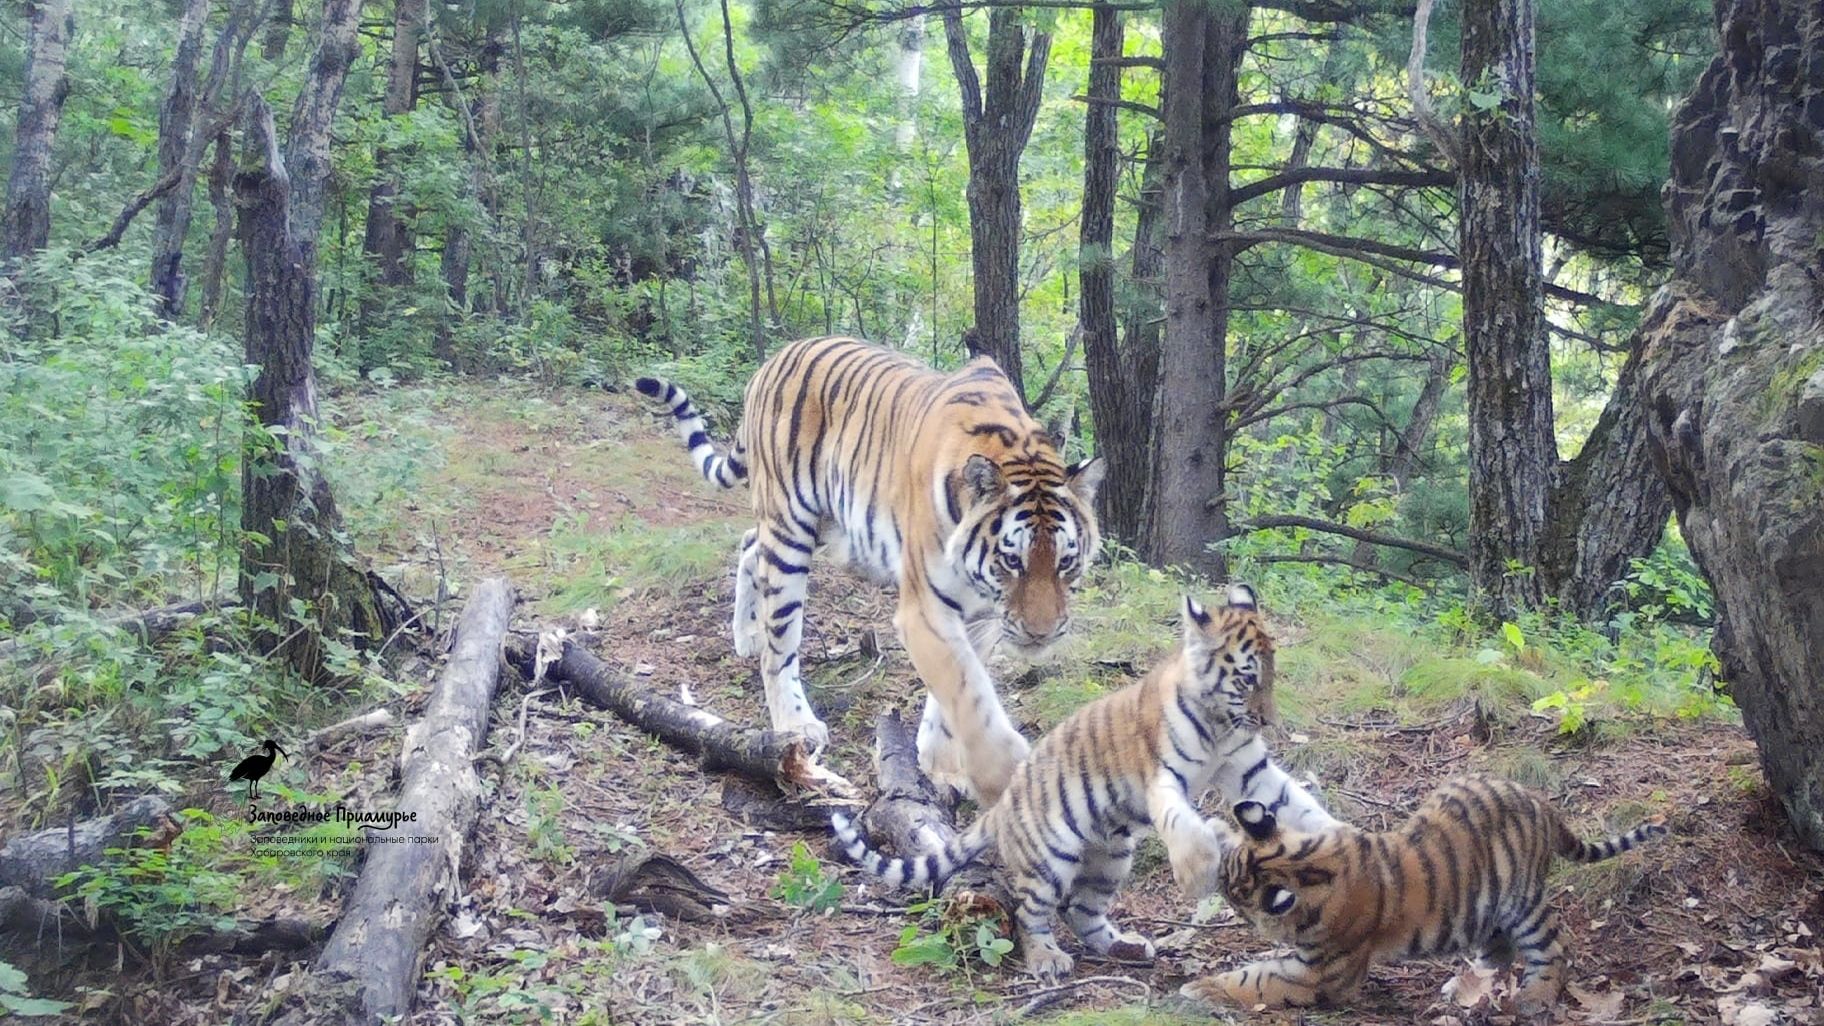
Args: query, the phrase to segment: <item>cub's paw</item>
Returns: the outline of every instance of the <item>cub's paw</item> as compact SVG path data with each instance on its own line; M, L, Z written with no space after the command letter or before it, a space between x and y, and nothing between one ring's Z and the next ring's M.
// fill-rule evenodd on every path
M1239 972L1232 971L1202 977L1189 981L1180 988L1180 995L1207 1007L1230 1006L1253 1007L1241 991ZM1257 999L1252 1003L1259 1003Z
M788 719L776 728L783 733L794 733L800 735L810 747L814 755L828 746L830 736L829 729L824 722L812 715L807 718L797 719Z
M1116 934L1105 953L1108 958L1120 962L1134 964L1149 964L1154 960L1156 953L1155 946L1151 940L1138 932L1128 931Z
M1046 981L1054 981L1069 974L1074 964L1074 960L1054 943L1047 941L1041 944L1036 944L1024 941L1022 957L1026 971L1033 976Z

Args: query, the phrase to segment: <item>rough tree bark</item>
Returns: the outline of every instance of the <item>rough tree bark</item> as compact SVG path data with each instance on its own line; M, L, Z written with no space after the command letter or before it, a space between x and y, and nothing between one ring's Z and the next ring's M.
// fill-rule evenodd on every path
M8 266L45 247L49 241L51 157L69 84L66 72L67 51L74 29L73 0L46 0L25 5L29 24L23 82L14 138L14 157L3 211L0 215L0 266Z
M1085 176L1079 244L1080 308L1084 356L1099 453L1106 459L1110 479L1097 495L1102 532L1133 547L1142 544L1141 506L1149 480L1151 420L1158 358L1157 333L1130 329L1124 346L1119 335L1116 315L1113 237L1118 160L1117 108L1108 101L1120 99L1123 32L1119 10L1098 6L1093 13L1091 61L1085 119ZM1144 211L1137 235L1157 220ZM1137 238L1136 247L1152 245Z
M398 813L415 817L395 827L402 837L431 837L436 843L370 844L349 905L317 960L307 987L297 990L271 1021L290 1026L312 1023L376 1023L409 1013L420 977L424 946L445 907L458 893L463 852L480 806L482 784L473 764L488 730L490 708L499 683L502 643L516 599L511 583L499 577L481 581L465 606L455 630L451 654L435 684L421 720L408 729L401 755Z
M184 243L189 227L195 171L192 155L194 124L200 105L198 69L203 33L210 6L208 0L187 0L180 25L169 85L161 111L157 153L160 179L176 172L179 183L157 203L154 214L153 254L150 283L159 316L175 321L183 312L186 283L181 264Z
M1649 553L1662 535L1671 508L1662 483L1645 471L1646 423L1636 396L1640 335L1596 427L1575 459L1561 464L1555 438L1539 220L1540 171L1534 108L1534 0L1476 0L1465 5L1462 28L1462 82L1498 84L1501 102L1488 110L1468 109L1463 116L1459 174L1465 346L1467 351L1471 522L1469 564L1474 600L1490 615L1504 616L1551 601L1585 618L1598 618L1632 559Z
M222 309L224 299L226 270L229 246L233 235L233 199L231 189L234 166L232 150L232 130L225 129L213 140L214 155L207 184L207 191L214 217L208 249L204 261L202 277L202 293L199 310L199 326L206 330L213 326Z
M295 109L286 151L280 152L270 108L256 99L248 116L248 142L255 164L236 175L234 185L249 288L243 332L246 362L260 367L247 396L264 431L251 434L243 469L241 600L281 629L277 648L305 677L316 678L323 667L323 638L373 638L387 628L368 576L352 555L318 452L316 382L312 360L318 303L316 253L328 161L330 130L341 89L355 52L361 0L330 0L325 9L321 40ZM313 623L292 626L291 598L308 603Z
M1668 201L1675 268L1673 281L1654 297L1641 364L1641 404L1650 411L1649 453L1667 481L1685 538L1716 592L1717 624L1713 647L1760 752L1766 776L1804 842L1816 850L1824 844L1824 604L1818 597L1824 574L1824 290L1824 159L1818 142L1824 109L1824 12L1811 0L1717 0L1722 54L1706 70L1674 120Z
M358 321L366 328L372 328L386 303L382 291L404 287L412 282L412 268L408 253L413 241L400 201L399 153L384 144L376 151L376 179L370 190L363 246L364 257L375 265L374 283L363 294ZM382 117L396 120L411 112L417 101L418 56L425 11L424 0L395 0L392 44L386 88L382 100Z
M496 82L504 49L496 27L491 26L483 39L477 61L479 75L468 96L456 88L455 78L437 49L431 51L450 86L449 102L457 106L463 125L463 148L469 163L467 187L470 195L492 223L495 206L492 189L493 145L498 133L499 109ZM474 245L471 227L460 217L450 218L439 269L446 288L448 309L438 325L434 342L437 356L452 368L459 367L460 358L454 347L453 328L471 309L469 282ZM434 48L438 45L433 37L428 44Z
M1227 452L1226 346L1233 247L1211 241L1232 226L1229 196L1230 110L1238 102L1237 69L1252 9L1246 4L1212 5L1196 0L1174 0L1164 10L1163 178L1165 215L1165 326L1161 350L1153 452L1171 456L1155 460L1151 543L1144 554L1153 562L1185 566L1218 579L1225 573L1224 559L1212 546L1228 535L1223 500Z
M1041 99L1051 40L1049 33L1033 32L1029 50L1019 9L996 7L990 12L986 59L986 89L975 67L960 9L943 11L947 50L961 92L965 141L969 164L967 195L970 214L974 323L969 339L972 355L987 353L999 364L1023 398L1025 394L1019 332L1019 266L1021 215L1019 163L1033 127Z
M1459 182L1464 334L1468 365L1470 537L1470 571L1474 596L1496 616L1540 605L1544 597L1539 568L1556 455L1551 382L1544 311L1539 204L1540 169L1535 119L1534 0L1469 0L1462 14L1461 81L1474 85L1493 82L1501 101L1490 109L1467 108L1463 117Z

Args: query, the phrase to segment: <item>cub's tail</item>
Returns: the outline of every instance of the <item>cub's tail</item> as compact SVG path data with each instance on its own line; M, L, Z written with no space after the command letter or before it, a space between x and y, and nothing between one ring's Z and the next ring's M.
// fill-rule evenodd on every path
M1586 841L1573 834L1568 827L1561 824L1558 851L1560 855L1579 862L1588 863L1605 860L1632 849L1646 841L1667 834L1668 830L1664 823L1664 817L1655 817L1626 832L1596 841Z
M676 385L656 378L642 377L634 381L635 388L644 396L663 403L673 416L679 435L703 477L720 488L731 488L747 479L748 469L742 457L746 454L739 444L726 456L718 454L707 432L704 418L688 395Z
M894 889L909 888L933 891L940 890L950 876L976 859L989 847L988 817L984 814L965 832L955 837L943 850L912 859L897 858L887 859L864 840L848 817L839 813L832 816L833 830L847 857Z

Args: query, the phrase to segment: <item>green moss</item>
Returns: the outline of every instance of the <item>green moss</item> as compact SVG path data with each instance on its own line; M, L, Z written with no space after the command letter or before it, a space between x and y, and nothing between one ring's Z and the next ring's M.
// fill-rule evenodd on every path
M1400 686L1403 694L1417 707L1435 709L1465 699L1481 699L1486 707L1497 710L1522 708L1552 690L1545 680L1532 673L1505 665L1459 656L1434 656L1415 663L1401 678Z

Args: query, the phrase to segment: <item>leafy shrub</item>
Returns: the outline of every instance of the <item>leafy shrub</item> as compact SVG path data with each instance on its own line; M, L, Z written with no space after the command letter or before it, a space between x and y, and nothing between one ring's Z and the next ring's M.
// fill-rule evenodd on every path
M776 898L806 911L821 913L836 908L840 903L844 888L839 879L825 871L824 866L801 839L794 844L788 865L780 874L773 893Z

